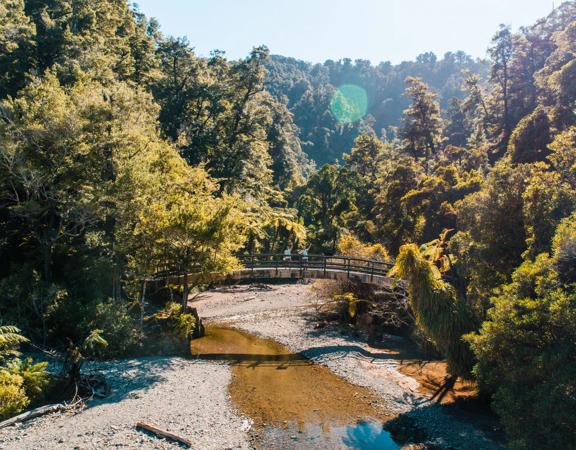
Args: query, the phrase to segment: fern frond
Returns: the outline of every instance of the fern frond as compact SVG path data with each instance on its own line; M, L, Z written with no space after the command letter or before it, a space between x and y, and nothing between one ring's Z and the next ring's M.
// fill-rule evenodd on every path
M0 359L9 356L18 356L18 349L19 345L28 342L28 339L21 335L19 329L14 326L5 325L0 327Z

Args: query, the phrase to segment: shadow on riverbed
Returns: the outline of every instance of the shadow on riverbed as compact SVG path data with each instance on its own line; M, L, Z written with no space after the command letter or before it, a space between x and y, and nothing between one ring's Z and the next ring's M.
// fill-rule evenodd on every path
M426 442L429 450L460 448L471 448L469 443L474 442L474 449L491 450L505 450L505 436L496 416L482 405L476 402L472 402L466 405L461 402L443 406L433 402L426 402L420 406L400 415L384 424L384 429L390 433L394 440L405 445L413 443ZM437 438L438 435L448 437L447 440ZM441 416L450 416L450 420L444 420ZM441 426L448 429L441 430Z
M104 404L120 402L126 399L133 399L138 398L144 393L156 385L166 380L164 373L174 367L181 364L184 360L176 358L166 357L147 357L137 359L110 361L102 363L88 363L83 371L87 374L94 373L100 373L104 375L111 388L111 393L108 397L99 399L94 399L87 402L87 407L93 407Z
M259 354L237 353L204 353L196 357L203 360L218 361L224 361L235 364L250 365L259 365L285 363L304 365L309 365L314 363L309 359L314 358L329 356L337 358L340 357L353 356L368 359L374 362L380 360L398 359L398 355L391 353L373 353L357 345L334 345L330 346L325 346L311 347L301 353L291 354Z

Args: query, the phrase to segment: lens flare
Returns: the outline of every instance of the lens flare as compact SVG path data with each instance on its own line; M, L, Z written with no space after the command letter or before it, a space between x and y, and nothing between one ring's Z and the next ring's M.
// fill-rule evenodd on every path
M346 84L340 86L333 95L330 105L331 112L338 122L348 124L356 122L366 114L368 105L368 97L366 91L361 87L350 84Z

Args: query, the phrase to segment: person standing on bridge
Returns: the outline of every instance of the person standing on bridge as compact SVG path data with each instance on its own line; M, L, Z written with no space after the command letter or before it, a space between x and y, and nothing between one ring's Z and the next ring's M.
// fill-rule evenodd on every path
M284 255L283 260L286 261L291 261L292 257L291 256L292 247L289 243L284 251Z
M309 248L310 250L311 246L310 244L309 246L302 249L299 253L301 256L302 262L304 266L307 266L308 264Z

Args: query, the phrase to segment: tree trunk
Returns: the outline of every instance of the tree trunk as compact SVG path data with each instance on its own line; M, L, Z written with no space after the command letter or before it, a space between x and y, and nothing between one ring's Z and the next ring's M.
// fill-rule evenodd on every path
M189 292L188 274L185 270L184 275L183 285L182 302L183 312L186 311L188 302Z
M147 284L145 279L143 282L141 299L140 304L140 333L143 339L144 331L143 333L144 327L144 321L146 294L146 290Z

